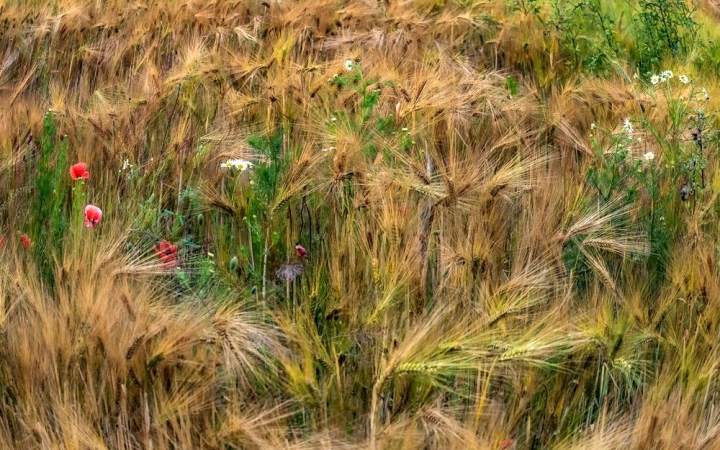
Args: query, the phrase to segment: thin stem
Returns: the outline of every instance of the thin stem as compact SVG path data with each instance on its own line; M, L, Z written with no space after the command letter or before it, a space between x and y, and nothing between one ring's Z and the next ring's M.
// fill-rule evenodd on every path
M270 230L267 226L266 231L264 248L263 259L262 286L262 298L263 308L266 304L267 280L267 264L269 249L269 238Z

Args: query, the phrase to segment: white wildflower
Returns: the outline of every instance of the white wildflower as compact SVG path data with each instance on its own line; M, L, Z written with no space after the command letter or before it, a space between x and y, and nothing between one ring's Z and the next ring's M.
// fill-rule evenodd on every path
M595 123L591 123L590 125L590 129L593 130L597 129L596 128L596 124Z
M650 80L653 85L657 85L660 81L660 77L657 75L652 75L652 76L650 79Z
M655 157L654 153L652 152L647 152L647 153L643 155L643 157L646 161L650 161L654 159Z
M632 134L634 131L634 130L631 123L629 118L626 118L623 123L623 127L624 131L628 134Z
M336 117L332 117L331 120L333 122L337 121L337 118Z
M678 78L681 83L686 84L690 82L690 79L685 75L680 75Z
M702 91L703 96L704 94L705 100L709 100L709 95L706 89L706 87L705 89L703 86Z
M240 171L244 171L252 167L254 165L249 161L241 159L229 159L219 165L223 168L228 168L228 169L232 168L236 169Z
M352 71L354 68L354 62L350 59L349 59L345 61L345 67L346 71Z
M665 78L665 80L668 80L674 77L674 76L673 72L669 70L666 70L661 73L661 77Z

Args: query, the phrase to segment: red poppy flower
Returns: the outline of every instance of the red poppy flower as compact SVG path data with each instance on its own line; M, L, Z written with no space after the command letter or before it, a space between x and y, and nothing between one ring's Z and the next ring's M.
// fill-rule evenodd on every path
M96 206L92 205L87 205L85 209L85 223L86 227L90 227L94 228L102 219L102 210Z
M70 167L70 174L73 180L83 179L87 179L90 175L87 169L87 165L82 162L75 164Z
M308 253L307 250L298 243L297 242L295 246L296 252L298 257L302 259L307 257Z
M30 246L31 248L32 242L30 238L29 238L27 234L22 234L20 238L21 245L26 249L28 249Z
M6 245L6 241L4 237L0 237L0 248L5 248Z
M166 268L171 268L176 267L178 263L177 256L178 250L177 246L164 240L161 241L159 246L157 245L153 245L153 249Z

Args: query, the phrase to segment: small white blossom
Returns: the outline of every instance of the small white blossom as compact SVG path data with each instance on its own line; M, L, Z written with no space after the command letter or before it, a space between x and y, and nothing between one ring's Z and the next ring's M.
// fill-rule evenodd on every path
M665 80L668 80L674 77L674 76L673 72L669 70L666 70L661 73L661 77L665 78Z
M338 120L337 119L336 117L332 117L331 120L332 121L334 122Z
M229 159L219 165L223 168L229 168L227 169L233 168L241 171L245 171L254 165L249 161L241 159Z
M597 129L596 128L596 124L595 123L591 123L590 125L590 129L593 130Z
M660 81L660 77L657 75L652 75L652 76L650 79L650 80L653 85L657 85Z
M623 123L623 127L624 131L628 134L632 134L634 131L634 130L631 123L629 118L626 118Z
M408 131L408 127L404 127L403 126L402 131L407 132Z
M706 89L706 88L703 87L702 90L702 92L705 98L705 100L709 100L709 95Z
M346 71L352 71L354 68L354 62L350 59L349 59L345 61L345 67Z
M690 79L685 75L680 75L678 78L681 83L686 84L690 82Z
M650 161L654 159L655 157L654 153L652 152L647 152L647 153L643 155L643 157L646 161Z

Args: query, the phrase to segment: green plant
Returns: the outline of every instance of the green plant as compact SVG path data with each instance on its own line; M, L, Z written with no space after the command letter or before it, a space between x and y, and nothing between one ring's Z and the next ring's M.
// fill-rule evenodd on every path
M511 13L513 12L520 11L525 15L532 14L536 15L540 13L541 6L537 0L512 0L508 2L508 8Z
M39 267L43 274L46 281L52 284L53 276L53 256L61 255L67 238L67 232L70 228L70 221L67 198L67 191L69 175L69 167L67 155L68 141L66 136L59 136L53 112L47 111L43 120L43 134L39 137L40 149L36 167L37 173L35 181L36 195L34 196L33 213L29 229L35 243L34 250Z
M626 119L620 132L616 133L599 128L594 123L591 127L593 131L591 141L595 155L595 162L589 169L587 173L587 181L597 192L599 202L604 203L609 202L616 194L619 189L628 204L636 198L638 171L641 165L641 160L631 157L630 149L636 140L632 135L633 129L629 119Z
M643 73L658 69L664 58L671 55L676 56L686 55L696 40L698 30L698 26L693 17L694 10L690 9L684 0L639 0L639 10L636 20L640 23L641 47L640 68Z
M560 38L563 53L570 55L568 62L569 67L576 72L587 71L593 73L604 73L610 69L612 60L619 55L620 49L615 37L615 19L600 0L581 0L577 1L553 0L551 4L551 11L549 23L556 31Z

